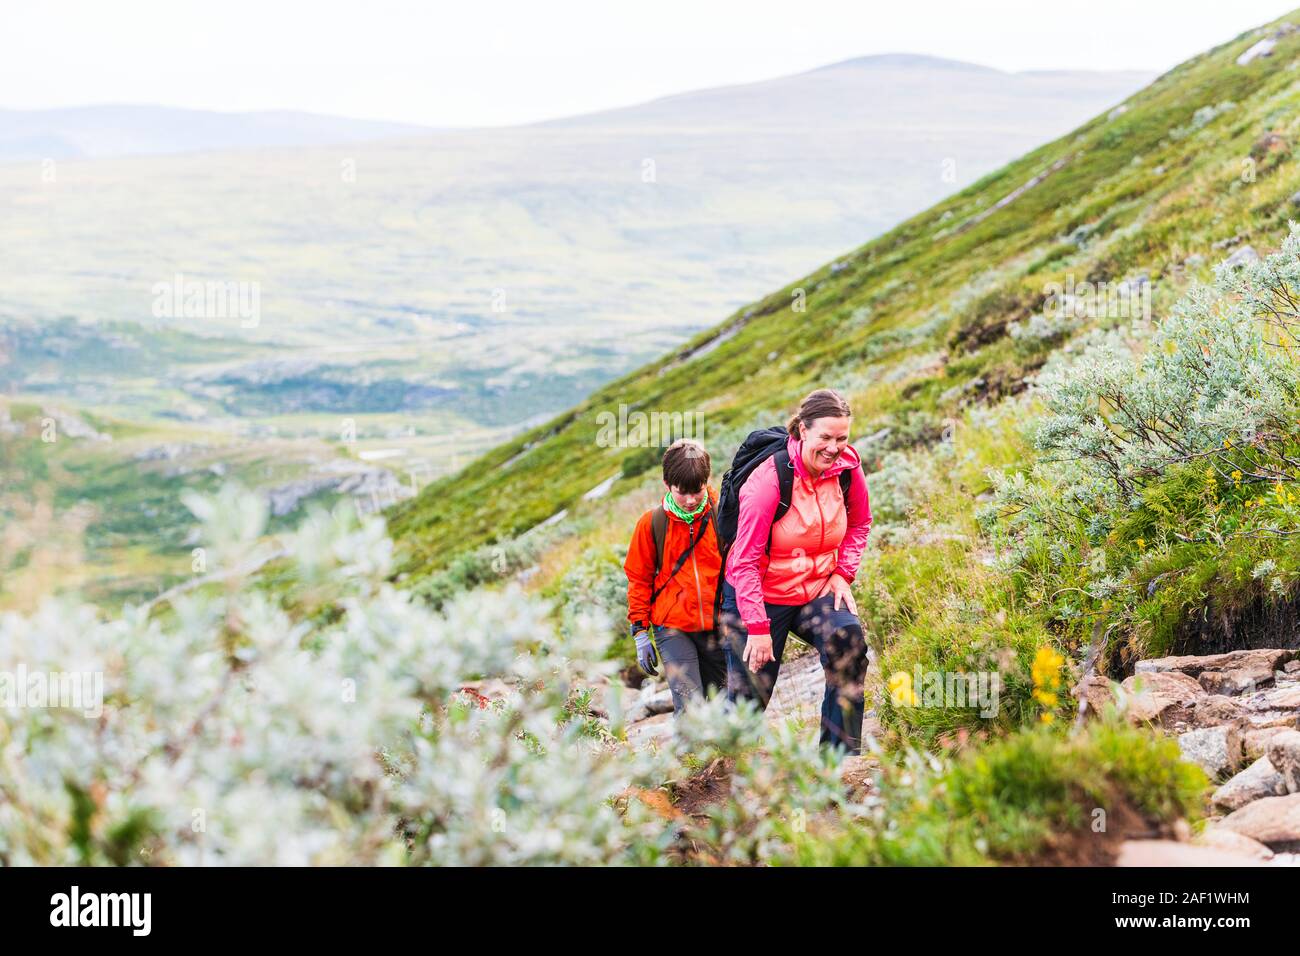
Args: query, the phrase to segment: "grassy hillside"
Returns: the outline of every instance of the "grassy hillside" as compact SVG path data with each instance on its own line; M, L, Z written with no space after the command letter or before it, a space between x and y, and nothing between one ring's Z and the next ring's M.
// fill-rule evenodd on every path
M185 493L212 493L230 481L280 501L266 531L275 535L297 525L310 505L331 505L342 496L338 481L358 472L374 481L385 473L350 457L348 448L315 441L271 438L248 441L218 430L197 430L188 425L140 424L62 404L41 402L0 399L0 610L31 610L52 594L73 594L110 608L151 598L165 588L207 570L195 564L196 520L182 500ZM364 507L364 489L357 489L355 500Z
M1158 324L1195 284L1211 280L1215 264L1249 246L1262 255L1277 249L1300 210L1300 183L1290 151L1300 132L1300 36L1282 21L1254 30L1175 68L1119 107L996 172L868 244L734 314L678 351L600 390L566 414L499 448L390 513L406 584L437 593L456 581L479 582L512 565L513 539L549 520L537 584L555 589L576 578L588 594L612 592L618 546L633 516L652 500L659 449L603 440L600 415L629 411L699 417L718 473L748 428L781 420L803 393L821 384L841 388L854 406L856 444L866 460L879 523L858 588L865 622L887 654L886 667L998 668L1011 685L1004 720L1013 723L1052 708L1034 697L1030 665L1037 648L1052 640L1077 664L1098 628L1109 637L1113 669L1136 653L1178 645L1191 612L1213 598L1242 609L1262 597L1260 576L1242 575L1223 545L1191 554L1172 538L1164 572L1185 583L1141 605L1136 578L1098 598L1077 580L1047 579L1111 546L1144 556L1162 528L1184 519L1169 508L1135 532L1072 539L1035 571L1024 554L1006 555L1026 534L984 516L1000 477L1029 472L1037 456L1024 429L1044 412L1028 380L1052 358L1070 355L1088 331L1128 326L1127 309L1149 294L1150 316ZM1085 283L1110 283L1111 306L1063 318L1052 291ZM952 709L888 715L904 729L930 736L955 730L967 719ZM1237 57L1266 35L1277 39L1272 55L1239 65ZM1271 598L1286 597L1288 584L1276 575ZM1070 606L1053 588L1085 594Z
M944 61L870 58L767 82L703 91L594 115L516 128L446 131L390 141L76 160L4 162L4 128L16 118L0 112L0 244L6 251L0 310L0 390L51 395L137 422L180 418L199 428L239 424L256 433L335 440L345 419L414 466L441 476L686 340L756 294L916 211L1137 89L1150 77L1132 73L1009 73ZM185 291L174 304L155 289L238 282L239 305ZM133 111L107 110L119 143L132 139ZM868 95L884 82L890 98Z

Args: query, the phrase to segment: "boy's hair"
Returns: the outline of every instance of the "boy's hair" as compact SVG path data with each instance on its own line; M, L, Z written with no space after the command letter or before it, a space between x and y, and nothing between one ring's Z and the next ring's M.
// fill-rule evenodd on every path
M711 464L709 454L699 442L689 439L678 439L669 446L663 457L663 480L671 487L677 487L685 493L694 493L702 489L711 475Z

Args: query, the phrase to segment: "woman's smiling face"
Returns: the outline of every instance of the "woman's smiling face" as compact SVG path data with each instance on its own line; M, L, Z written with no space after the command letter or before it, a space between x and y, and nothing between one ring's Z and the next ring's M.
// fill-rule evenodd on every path
M804 465L815 474L819 474L835 463L849 442L849 431L851 424L851 417L823 417L815 420L811 425L800 423L800 432L803 445Z

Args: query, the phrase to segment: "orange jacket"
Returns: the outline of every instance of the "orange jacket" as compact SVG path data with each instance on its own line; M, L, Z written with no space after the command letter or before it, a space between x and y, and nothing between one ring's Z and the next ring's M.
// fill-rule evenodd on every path
M662 564L658 578L654 574L656 555L652 525L652 511L645 512L638 521L632 537L624 567L628 580L628 620L634 624L651 625L688 631L708 631L714 627L714 606L721 568L721 557L710 513L716 506L716 495L709 489L709 506L693 523L689 524L668 512ZM703 534L676 576L668 580L673 568L690 543L693 534ZM648 607L655 588L662 588L653 608Z

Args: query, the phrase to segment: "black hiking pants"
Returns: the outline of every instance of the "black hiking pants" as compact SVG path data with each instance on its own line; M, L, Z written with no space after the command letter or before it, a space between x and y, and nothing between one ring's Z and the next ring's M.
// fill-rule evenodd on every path
M765 605L770 622L774 659L754 673L742 659L748 635L739 613L734 587L724 582L723 598L719 624L727 665L727 694L730 701L743 698L755 701L761 709L766 709L777 680L787 636L791 631L817 649L825 676L825 690L821 711L821 744L857 754L861 749L861 734L864 706L864 684L868 663L867 642L859 619L845 607L835 611L833 595L826 595L801 606Z

